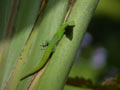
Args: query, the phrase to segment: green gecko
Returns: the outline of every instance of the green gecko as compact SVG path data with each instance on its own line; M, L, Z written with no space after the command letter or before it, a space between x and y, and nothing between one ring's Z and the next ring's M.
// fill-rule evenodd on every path
M36 72L38 72L46 63L52 53L55 48L57 44L63 36L65 32L67 29L65 28L70 27L72 27L73 29L74 25L75 27L74 22L66 22L62 24L60 28L59 28L57 32L53 37L51 41L50 41L46 50L44 54L40 63L33 69L32 70L31 72L27 74L23 77L20 79L22 80L31 75L35 73Z

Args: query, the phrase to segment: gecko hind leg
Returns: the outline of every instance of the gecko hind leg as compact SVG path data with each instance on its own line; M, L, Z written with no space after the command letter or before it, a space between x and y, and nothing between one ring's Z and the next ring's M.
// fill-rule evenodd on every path
M49 41L46 41L43 43L39 45L42 46L41 50L45 50L49 44Z

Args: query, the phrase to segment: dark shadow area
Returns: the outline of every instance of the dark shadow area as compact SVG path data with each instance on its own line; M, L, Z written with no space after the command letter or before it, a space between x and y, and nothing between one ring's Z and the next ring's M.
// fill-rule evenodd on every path
M72 40L73 36L73 30L75 26L75 25L71 26L67 26L65 32L66 37L71 40Z

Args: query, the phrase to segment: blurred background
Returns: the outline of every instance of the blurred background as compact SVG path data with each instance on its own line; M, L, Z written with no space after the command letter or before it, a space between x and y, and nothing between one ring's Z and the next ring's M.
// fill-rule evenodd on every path
M76 77L89 79L93 81L93 83L100 83L109 78L117 76L120 72L120 0L100 0L98 6L94 15L90 23L87 31L85 35L81 45L76 55L76 62L75 62L69 75L70 77L74 78ZM66 86L65 89L66 89L70 88ZM72 89L70 90L78 90L76 89Z

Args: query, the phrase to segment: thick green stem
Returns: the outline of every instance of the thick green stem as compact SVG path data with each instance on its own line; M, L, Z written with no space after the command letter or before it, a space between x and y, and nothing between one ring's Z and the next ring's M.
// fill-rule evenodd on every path
M74 58L76 54L76 52L79 46L83 36L86 31L87 27L94 12L98 2L98 0L77 0L73 8L69 18L68 21L75 21L75 27L73 31L73 36L72 40L71 40L66 37L63 38L56 49L56 51L52 57L49 63L48 62L48 66L45 71L43 75L40 79L39 84L37 88L37 90L59 90L63 89L64 84L66 79L67 78L72 65L74 61Z

